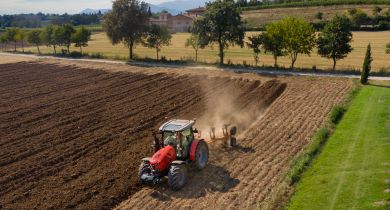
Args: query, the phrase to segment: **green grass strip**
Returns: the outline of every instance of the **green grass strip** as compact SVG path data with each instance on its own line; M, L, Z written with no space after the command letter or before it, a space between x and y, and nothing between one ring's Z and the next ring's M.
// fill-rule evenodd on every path
M390 88L371 86L364 86L362 90L356 96L348 110L333 134L323 148L321 153L308 168L296 185L296 190L287 208L290 209L389 209L390 194L385 191L390 188L388 181L390 177Z

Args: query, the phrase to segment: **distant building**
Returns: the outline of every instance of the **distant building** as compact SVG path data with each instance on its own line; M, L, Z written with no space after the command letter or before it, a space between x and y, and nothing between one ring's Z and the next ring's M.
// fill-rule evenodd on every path
M158 18L150 18L149 23L167 27L168 29L171 33L182 32L188 32L194 21L197 18L204 15L205 9L204 7L199 7L199 8L188 10L185 13L174 16L167 12L162 12L160 13Z
M187 10L186 13L189 17L196 18L200 16L203 16L206 10L204 7L198 7L198 8Z

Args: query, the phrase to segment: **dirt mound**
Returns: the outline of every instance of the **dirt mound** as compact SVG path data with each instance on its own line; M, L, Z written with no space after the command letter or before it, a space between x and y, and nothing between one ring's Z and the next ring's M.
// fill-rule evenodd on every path
M234 124L240 124L244 130L286 89L286 85L275 80L264 83L255 80L235 79L220 77L211 78L204 76L177 76L160 73L152 75L124 72L109 73L104 71L51 64L26 62L15 64L0 64L0 162L0 208L29 209L61 209L66 208L89 209L107 209L113 207L142 188L137 183L136 173L141 158L151 154L149 130L169 118L197 118L202 121L217 111L215 119L228 120ZM207 193L209 188L223 193L236 186L240 181L234 178L229 170L213 161L206 170L197 176L211 177L203 182L202 190L194 192L184 191L182 198L192 198L196 192ZM164 195L156 191L150 199L164 199ZM250 148L241 147L237 154L249 154ZM229 118L225 111L237 113L237 117ZM239 116L251 116L245 123ZM209 183L210 179L217 182Z

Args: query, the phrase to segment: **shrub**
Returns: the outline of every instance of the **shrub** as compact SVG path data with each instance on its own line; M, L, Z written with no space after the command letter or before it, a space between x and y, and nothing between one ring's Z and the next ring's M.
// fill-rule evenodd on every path
M83 57L83 54L81 52L75 51L73 51L68 55L73 58L78 58Z
M346 110L346 108L342 106L335 106L331 111L329 116L329 120L332 125L335 125L339 123L342 118Z

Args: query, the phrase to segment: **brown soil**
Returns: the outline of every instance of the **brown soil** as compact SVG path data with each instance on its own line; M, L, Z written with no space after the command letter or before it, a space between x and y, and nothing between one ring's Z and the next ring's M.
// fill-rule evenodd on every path
M313 82L309 85L297 84L290 90L287 84L278 80L269 78L260 80L226 77L211 77L203 75L188 75L168 74L161 71L145 74L135 72L113 72L81 67L65 62L58 64L46 62L24 62L18 63L0 64L0 209L62 209L66 208L87 209L110 209L131 196L130 200L120 206L124 207L151 208L162 204L166 197L170 201L161 207L189 205L201 207L209 205L214 206L213 199L219 198L225 199L241 188L244 194L249 186L260 192L249 201L260 201L278 181L288 158L294 154L306 143L307 137L321 122L323 117L332 105L339 100L348 88L347 82L336 80L334 91L325 91ZM244 139L239 139L240 146L235 150L226 150L219 147L212 147L210 164L205 171L193 175L186 188L179 193L173 193L165 190L164 184L155 190L146 188L137 184L137 171L140 159L151 154L149 130L169 118L198 118L203 127L210 115L234 124L240 124L242 130L249 130L251 135ZM293 123L291 127L301 125L306 134L295 142L291 140L283 147L279 138L271 139L259 139L266 131L269 137L280 134L267 127L273 125L283 119L282 114L276 113L275 120L271 120L270 113L281 110L273 108L266 112L266 120L251 128L252 123L256 122L269 105L284 103L277 100L280 95L285 99L290 97L285 91L299 92L305 89L308 98L315 93L330 92L323 97L315 97L313 105L299 106L307 109L314 108L313 116L299 110L284 110L299 112L314 119L304 125L297 121L285 121ZM240 200L240 205L249 206L240 194L234 199L224 205L232 205ZM258 186L244 184L255 179ZM333 82L319 82L320 85L329 85ZM250 176L259 173L250 180L242 172ZM268 174L266 181L258 180ZM161 198L161 192L167 192L166 196ZM113 68L126 68L115 64ZM301 93L302 101L308 101ZM280 161L275 165L269 165L274 161ZM195 202L193 198L200 198L199 202ZM271 168L262 168L262 164ZM215 187L220 190L208 190Z

